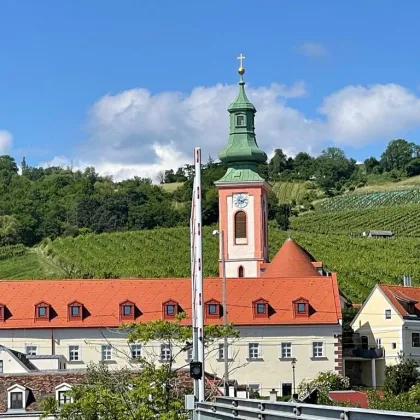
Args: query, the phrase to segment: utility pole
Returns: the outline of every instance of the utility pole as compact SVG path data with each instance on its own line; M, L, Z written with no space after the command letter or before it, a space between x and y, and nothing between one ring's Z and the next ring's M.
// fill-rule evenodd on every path
M214 230L212 235L219 235L220 241L220 246L222 266L222 296L223 318L223 325L226 326L227 324L227 304L226 281L226 265L225 258L224 235L223 231ZM225 335L224 340L223 352L224 354L224 382L225 396L229 396L229 367L228 360L228 339Z

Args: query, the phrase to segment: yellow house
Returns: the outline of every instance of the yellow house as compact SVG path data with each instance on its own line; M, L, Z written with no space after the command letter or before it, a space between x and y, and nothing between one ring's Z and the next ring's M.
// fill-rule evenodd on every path
M353 379L353 382L375 387L384 385L385 366L398 363L400 357L420 359L420 288L411 286L409 282L404 286L376 285L369 295L351 324L354 332L353 345L347 345L343 355L345 374Z

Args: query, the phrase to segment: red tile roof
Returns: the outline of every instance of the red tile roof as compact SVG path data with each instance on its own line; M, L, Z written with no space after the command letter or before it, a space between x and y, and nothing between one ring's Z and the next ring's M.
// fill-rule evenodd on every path
M321 276L316 269L313 264L315 261L309 253L297 244L290 238L288 238L268 265L263 274L263 278L298 277L300 278L305 277Z
M328 395L330 399L336 402L345 402L349 403L353 406L356 406L362 408L369 408L367 393L362 391L348 390L350 391L329 391ZM383 397L383 392L377 391L378 396Z
M0 329L26 328L77 327L103 327L118 326L120 322L119 304L128 299L136 304L137 312L136 322L145 322L162 318L162 304L170 299L175 301L189 315L191 306L191 279L170 279L120 279L98 280L60 280L0 281L0 289L1 303L7 306L6 321L0 321ZM315 276L302 279L291 278L271 279L259 278L247 279L241 278L227 279L228 321L236 325L248 325L327 324L336 324L341 317L340 301L336 276L329 277ZM222 302L221 287L221 278L207 278L204 282L204 301L212 299ZM301 297L307 299L315 311L307 318L294 318L292 301ZM271 309L269 318L253 318L252 302L261 297L267 300ZM83 304L87 315L83 320L71 320L68 316L68 304L76 300ZM35 304L42 300L51 305L51 320L35 320ZM222 319L208 319L208 323L222 323ZM187 318L186 324L192 322Z
M407 287L403 286L383 285L383 284L378 286L391 302L397 311L403 316L410 316L409 314L399 300L410 302L411 301L420 313L420 287ZM399 298L400 300L396 299Z

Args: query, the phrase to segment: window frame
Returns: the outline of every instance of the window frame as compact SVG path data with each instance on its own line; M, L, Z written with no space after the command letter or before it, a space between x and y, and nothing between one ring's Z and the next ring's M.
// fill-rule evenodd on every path
M238 127L246 127L246 115L244 114L237 114L235 117L235 126ZM241 117L242 121L240 124L239 120Z
M71 363L80 362L81 360L81 346L78 344L69 344L68 347L68 361ZM77 359L72 359L72 353L74 357L74 352L77 352ZM77 350L75 349L76 347L77 349Z
M65 404L73 402L73 397L68 396L63 399L69 399L63 403L61 403L61 395L65 394L64 395L72 389L72 386L67 383L61 383L61 384L55 387L55 396L57 403L58 406L61 407Z
M311 350L312 354L311 358L314 359L323 359L326 357L325 354L325 342L323 341L319 341L315 340L313 341L312 342L312 348ZM316 344L321 344L320 348L322 349L322 353L321 355L315 354L315 349L317 348Z
M143 351L143 347L141 343L131 343L130 346L130 358L134 360L135 360L142 357ZM137 355L135 355L135 353L140 353Z
M293 382L291 381L281 381L280 384L280 396L282 397L289 396L289 395L284 395L283 390L283 386L286 385L290 385L291 393L290 393L290 398L293 394Z
M20 410L24 409L24 392L20 391L11 391L10 394L10 409L15 410ZM16 395L20 396L20 406L16 407L13 407L13 396Z
M164 302L162 306L163 316L164 320L165 319L173 320L179 312L179 303L173 300L169 300L165 302ZM168 310L169 307L173 307L173 313L169 313Z
M291 341L280 342L280 358L284 360L294 359L293 358L293 345ZM290 350L290 355L284 355L284 354L283 349ZM286 349L286 345L288 346Z
M172 357L172 349L170 345L168 344L161 344L160 346L160 350L159 361L162 363L166 363L170 361ZM166 355L165 356L165 357L162 356Z
M255 300L252 302L252 306L253 314L254 318L268 318L269 316L269 302L265 299L261 297L259 299ZM264 305L264 311L262 312L258 312L258 310L261 306L259 305Z
M50 320L51 306L51 305L44 301L42 301L35 304L35 320L39 321ZM43 315L40 314L40 310L45 310L45 314Z
M104 362L109 362L114 360L113 357L113 349L111 345L107 344L102 344L101 347L101 361ZM108 352L109 349L109 357L107 357ZM105 355L106 357L104 357Z
M136 307L135 303L127 299L126 300L122 302L119 304L119 308L120 320L134 320L136 316ZM130 313L128 314L125 313L126 308L130 308Z
M385 312L385 319L387 320L392 318L392 313L391 309L386 309Z
M4 372L4 361L2 360L0 360L0 374L3 374Z
M245 270L243 266L244 265L240 265L238 268L238 278L244 278L245 276Z
M214 299L211 299L205 302L205 317L209 319L219 319L221 315L221 306L220 302ZM213 313L210 312L210 307L214 305L215 312Z
M0 303L0 321L5 321L6 317L5 313L6 311L6 305Z
M25 355L30 356L34 356L38 355L38 345L32 344L26 344L25 347ZM33 353L28 351L29 348L31 348L35 349L35 352Z
M416 332L412 332L411 337L411 343L413 348L419 348L420 346L420 333ZM416 341L415 343L414 337L416 334Z
M249 342L248 345L248 360L253 361L262 359L262 348L261 343L257 342ZM255 348L257 355L255 356L254 357L253 352L255 355Z

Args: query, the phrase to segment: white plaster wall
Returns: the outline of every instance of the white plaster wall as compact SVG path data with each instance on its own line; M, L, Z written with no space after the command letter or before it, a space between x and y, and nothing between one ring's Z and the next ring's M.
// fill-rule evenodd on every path
M7 374L14 373L23 373L27 372L27 369L7 352L2 349L0 349L0 358L3 362L3 373Z
M40 370L55 370L59 369L59 360L57 359L29 359L31 363L35 366ZM61 363L65 363L64 359Z
M291 359L281 360L280 355L280 345L282 341L292 343L292 356L297 359L296 372L296 386L304 379L310 379L316 377L319 372L327 370L334 370L335 366L334 344L336 340L333 334L341 334L341 326L279 326L243 327L239 328L241 338L231 346L231 350L234 360L230 361L230 377L242 384L253 382L260 383L263 389L263 394L267 394L271 388L279 389L281 382L292 382ZM73 344L80 344L82 362L67 363L67 369L77 369L86 367L89 362L98 363L101 359L101 344L109 343L114 347L113 356L113 361L109 362L109 368L120 368L126 366L136 368L137 364L129 359L130 351L124 335L107 329L91 329L70 328L58 330L54 333L56 354L62 354L68 358L68 345ZM51 348L51 342L50 331L34 330L0 330L0 341L6 346L19 351L24 350L25 343L30 339L31 343L38 345L39 354L50 354ZM217 346L207 352L205 368L207 372L222 376L224 371L224 362L217 360ZM248 361L248 346L249 342L257 342L262 344L262 357L260 361ZM312 359L312 341L324 341L325 358L317 360ZM160 353L160 346L156 343L150 343L144 347L143 356L156 359ZM187 366L187 352L181 352L176 360L175 367ZM173 350L178 353L178 348Z
M248 261L226 261L226 277L231 278L238 277L238 270L241 265L244 269L244 277L258 277L258 261L254 260Z

